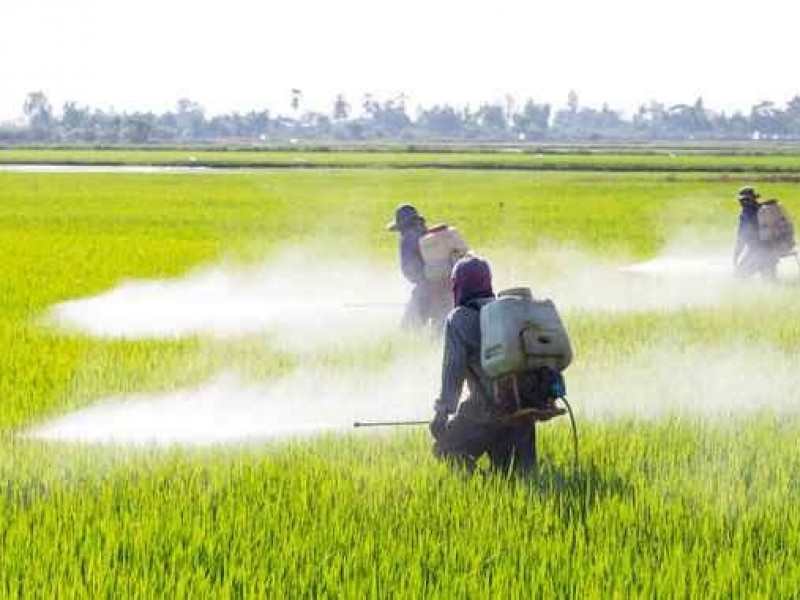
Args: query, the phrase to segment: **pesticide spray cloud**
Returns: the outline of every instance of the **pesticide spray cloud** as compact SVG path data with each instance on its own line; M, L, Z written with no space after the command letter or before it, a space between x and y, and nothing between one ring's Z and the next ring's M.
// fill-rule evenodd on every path
M548 272L539 276L528 267L515 267L516 279L531 281L546 295L552 297L563 311L606 313L668 312L699 308L708 308L764 300L774 289L763 285L756 279L743 281L735 278L730 248L719 245L710 247L702 242L703 237L688 231L677 236L658 256L642 262L619 265L579 252L557 248L537 257L537 264L551 265ZM778 277L785 283L793 283L798 281L798 262L789 256L778 263Z
M107 398L93 405L55 419L28 431L26 436L36 439L94 444L120 444L136 446L197 446L270 441L351 430L354 420L413 420L429 418L438 383L439 352L436 348L418 355L396 360L384 368L367 373L302 368L290 376L270 382L252 382L232 372L222 373L203 385L170 392ZM800 389L796 384L796 363L791 357L767 345L703 346L684 349L661 343L612 364L576 364L567 375L570 397L579 419L600 420L626 418L654 420L673 416L715 422L723 418L746 419L765 409L779 415L796 415L800 410Z
M797 385L796 358L768 345L760 344L711 345L683 348L662 342L611 365L600 365L581 370L570 381L581 415L592 419L623 418L655 419L674 416L683 416L716 420L720 418L747 418L760 411L767 410L780 415L798 414L800 410L800 389Z
M407 285L393 270L366 264L334 263L293 248L258 268L219 266L202 268L179 279L156 281L128 281L99 296L68 301L53 307L45 317L57 326L102 338L141 339L177 339L196 335L226 339L244 336L262 335L271 347L302 357L296 372L268 383L249 381L234 372L224 372L203 385L162 393L109 398L35 428L28 434L36 438L79 441L89 443L116 442L136 444L209 444L280 438L351 428L354 420L389 419L425 419L430 413L437 386L440 349L429 337L403 336L400 348L414 347L412 352L399 350L387 364L359 369L352 367L326 368L314 359L322 352L354 349L359 363L370 362L365 355L377 341L397 338L401 315L408 292Z
M437 381L437 361L433 350L398 359L384 368L366 373L328 370L319 368L301 368L288 377L269 382L252 382L233 372L222 373L203 385L160 394L145 394L107 399L44 424L27 433L31 438L96 444L113 443L155 446L239 443L290 438L335 431L350 430L355 420L395 420L425 419L430 415Z
M621 271L628 273L675 278L684 280L694 280L692 284L697 285L697 278L711 280L717 282L730 279L732 275L732 268L729 257L717 254L709 255L663 255L651 260L622 267Z
M129 281L99 296L66 302L53 308L48 317L59 325L104 338L177 338L194 335L218 337L264 334L283 349L303 354L314 349L358 345L396 332L407 289L394 271L365 265L323 264L295 250L259 268L209 267L171 281ZM437 390L441 355L437 345L424 342L395 355L387 365L367 373L307 366L287 377L269 382L251 382L234 373L223 373L202 386L158 394L110 398L34 429L29 435L45 439L142 444L207 444L281 438L349 428L354 420L426 418ZM764 346L684 348L654 339L654 344L613 364L581 364L580 356L567 377L579 416L591 418L635 417L656 418L676 414L711 417L727 414L748 414L766 407L785 412L794 411L800 400L794 386L794 367L782 352ZM717 306L753 295L753 290L731 279L729 261L722 253L667 253L650 261L623 267L563 248L540 252L524 260L500 255L493 264L497 286L530 284L536 294L553 298L569 321L569 313L658 312ZM770 373L770 378L750 376L756 370Z
M720 305L730 296L738 284L731 277L730 260L724 261L719 253L694 254L674 253L669 250L655 259L641 263L623 265L591 256L577 250L560 247L540 250L534 257L506 256L500 261L495 261L496 279L500 287L525 282L532 287L535 295L552 298L563 312L604 313L667 312Z
M395 330L408 294L406 283L391 269L365 264L332 263L293 249L258 268L223 266L204 267L177 279L127 281L97 296L72 300L57 305L49 311L48 320L61 327L101 338L142 339L174 339L198 335L217 337L269 334L285 347L298 349L371 338ZM494 266L498 290L504 286L531 285L536 293L554 298L562 311L625 312L680 309L718 304L734 284L718 256L707 257L665 256L649 262L621 268L579 252L562 248L539 252L531 257L495 261Z
M142 339L174 339L192 336L229 337L257 334L270 334L279 345L291 349L314 348L372 338L397 329L403 302L408 293L403 281L387 270L370 265L334 264L304 255L297 251L288 251L260 268L219 266L202 268L182 278L167 280L127 281L98 296L73 300L55 306L48 315L50 321L64 328L103 338Z

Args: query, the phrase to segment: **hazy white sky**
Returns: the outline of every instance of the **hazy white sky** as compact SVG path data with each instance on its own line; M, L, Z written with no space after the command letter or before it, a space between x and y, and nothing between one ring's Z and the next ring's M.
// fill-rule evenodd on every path
M460 104L501 99L508 93L563 104L570 88L577 90L583 104L631 108L654 97L667 102L692 101L701 94L710 108L746 108L763 98L783 102L800 92L798 37L800 6L799 0L674 0L666 3L649 0L330 0L0 0L0 118L18 117L27 91L43 89L58 108L67 99L118 110L168 108L181 96L199 101L210 113L268 107L287 111L291 88L302 89L305 107L328 110L335 94L342 91L354 105L369 91L380 97L405 91L411 107L447 101Z

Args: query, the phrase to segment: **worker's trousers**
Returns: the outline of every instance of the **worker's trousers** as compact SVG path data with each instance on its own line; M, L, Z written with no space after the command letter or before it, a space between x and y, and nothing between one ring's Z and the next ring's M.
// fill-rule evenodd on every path
M453 308L453 294L448 281L421 281L412 288L411 296L405 310L402 323L404 328L417 329L428 327L438 333L442 330L446 317Z
M739 278L745 279L757 274L763 279L767 281L775 281L777 278L777 267L780 257L777 253L765 248L760 248L748 245L735 267L735 275Z
M536 448L535 427L533 422L511 425L504 425L496 421L488 420L473 420L467 411L459 411L434 444L434 453L437 457L452 460L470 469L481 456L488 454L493 467L507 473L511 468L520 473L530 472L535 468L536 458Z

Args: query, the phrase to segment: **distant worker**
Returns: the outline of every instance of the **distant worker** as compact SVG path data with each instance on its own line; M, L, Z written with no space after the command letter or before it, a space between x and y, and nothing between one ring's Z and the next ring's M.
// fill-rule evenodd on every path
M733 257L734 273L737 277L747 278L757 274L764 280L773 281L777 280L777 266L782 256L792 255L795 243L793 223L783 207L776 199L762 203L758 201L759 195L753 187L744 187L739 191L738 198L741 208Z
M424 219L411 204L403 204L396 209L394 220L387 225L388 231L396 231L400 233L399 253L401 270L404 276L413 286L410 299L405 310L402 322L405 328L416 329L427 327L440 331L448 312L453 308L452 293L450 287L450 274L456 261L468 252L467 245L457 230L444 224L428 229Z

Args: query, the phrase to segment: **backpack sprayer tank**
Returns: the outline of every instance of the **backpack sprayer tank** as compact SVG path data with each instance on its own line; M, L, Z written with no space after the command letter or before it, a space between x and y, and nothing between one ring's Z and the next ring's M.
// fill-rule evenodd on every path
M438 225L429 229L427 233L420 238L419 245L424 264L425 278L430 281L436 281L449 279L455 263L468 252L468 246L458 230L447 225Z
M567 368L572 360L572 351L568 335L552 300L535 300L528 288L515 288L501 292L496 300L483 307L480 316L481 338L481 364L486 374L493 378L522 373L544 367L560 372Z
M492 388L490 396L491 409L502 422L513 423L520 418L543 422L568 412L572 431L575 469L578 464L578 434L572 409L566 398L566 390L561 373L571 364L573 354L568 334L553 302L548 299L542 300L534 299L529 288L514 288L500 292L496 300L483 306L480 312L481 346L481 367L492 380ZM555 400L561 400L567 409L556 407Z
M761 204L757 214L758 232L759 241L770 246L779 253L788 253L792 251L795 245L795 229L787 210L776 200L770 200Z

